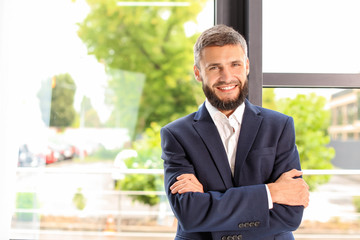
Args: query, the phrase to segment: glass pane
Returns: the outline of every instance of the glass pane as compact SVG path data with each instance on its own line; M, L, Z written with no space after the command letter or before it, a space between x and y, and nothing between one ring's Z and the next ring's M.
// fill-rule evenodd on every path
M15 208L12 220L12 239L115 239L173 239L175 230L174 219L164 194L159 129L163 124L193 111L199 104L197 96L201 97L201 87L193 78L193 57L192 48L199 33L214 24L214 0L166 1L89 1L81 0L71 1L57 0L51 1L37 0L33 1L16 0L6 2L17 14L9 14L9 48L12 54L9 63L10 80L15 79L19 81L20 110L22 118L17 137L19 144Z
M360 5L360 1L356 0L345 0L341 1L335 0L273 0L269 1L263 1L263 68L264 72L334 73L360 73L360 33L359 29L360 17L359 13Z
M302 235L311 233L322 234L360 234L360 226L358 221L360 214L359 202L360 184L360 169L359 152L360 140L358 136L359 106L359 89L327 89L293 88L264 88L263 93L263 103L264 107L270 108L284 113L293 117L295 122L296 141L305 178L311 190L309 207L306 209L301 227L295 232L300 240ZM325 170L314 175L310 170Z

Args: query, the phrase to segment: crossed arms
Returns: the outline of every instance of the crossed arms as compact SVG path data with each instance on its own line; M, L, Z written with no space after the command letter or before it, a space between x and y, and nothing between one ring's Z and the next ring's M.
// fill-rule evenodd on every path
M270 192L271 198L274 203L292 206L302 206L307 207L309 203L309 188L305 181L301 178L297 178L302 175L302 172L295 169L289 171L284 173L273 183L267 184ZM189 192L197 192L204 193L203 186L197 179L194 174L183 174L176 178L177 180L170 188L172 194L183 194Z
M181 228L188 232L239 231L238 224L242 222L260 222L260 226L256 228L256 233L260 236L272 235L295 230L300 224L304 207L308 207L309 199L308 186L302 178L299 164L298 154L293 140L289 143L288 139L293 139L293 127L290 121L286 126L283 134L290 135L285 137L280 141L291 148L284 149L281 153L267 185L274 206L269 211L268 199L265 184L261 184L261 179L252 185L231 187L226 189L219 189L215 187L222 184L221 179L208 173L217 174L217 170L211 165L198 165L206 162L207 156L205 147L198 143L195 135L183 128L171 129L166 127L162 129L162 143L165 174L165 187L172 208L179 221ZM194 145L198 147L193 151L184 150L191 149ZM183 137L184 131L189 137ZM209 184L211 184L212 188L209 192ZM198 159L195 163L193 159Z

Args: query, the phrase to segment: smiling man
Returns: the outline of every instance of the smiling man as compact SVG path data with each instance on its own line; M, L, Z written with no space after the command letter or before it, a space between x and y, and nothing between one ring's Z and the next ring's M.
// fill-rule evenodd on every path
M171 123L162 128L161 132L165 177L165 187L170 204L179 224L175 239L200 240L216 239L221 240L233 239L250 240L262 239L267 240L283 240L294 239L292 232L297 229L301 221L304 207L308 207L309 197L308 186L301 177L299 157L295 143L295 135L293 119L283 114L253 105L246 98L248 91L249 60L247 56L247 45L245 39L232 28L222 25L217 25L205 31L198 39L194 47L194 72L196 80L201 82L206 99L198 111Z

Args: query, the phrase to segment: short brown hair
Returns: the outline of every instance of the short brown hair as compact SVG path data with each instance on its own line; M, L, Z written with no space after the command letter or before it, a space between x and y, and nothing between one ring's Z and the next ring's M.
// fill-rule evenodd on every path
M201 51L206 47L211 46L239 45L241 46L246 56L247 56L247 45L246 41L243 36L232 28L225 25L219 24L221 25L216 25L204 31L199 37L196 42L194 46L194 61L195 65L199 68L199 63L201 55Z

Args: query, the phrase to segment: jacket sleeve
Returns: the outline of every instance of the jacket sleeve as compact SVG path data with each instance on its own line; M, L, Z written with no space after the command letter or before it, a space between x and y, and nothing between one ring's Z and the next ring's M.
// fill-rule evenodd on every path
M169 188L176 181L176 177L185 173L193 173L196 177L196 172L190 158L188 159L187 152L181 143L183 140L179 136L175 136L169 128L165 127L161 130L162 148L162 158L164 161L165 183L165 187L170 204L175 215L182 229L188 232L206 232L231 231L254 230L263 232L263 236L268 235L272 235L283 232L292 231L298 227L301 221L303 207L293 207L275 204L272 210L268 210L268 200L265 185L263 184L230 188L223 192L217 191L210 191L203 193L172 194ZM295 145L293 149L281 155L277 171L273 173L279 177L281 173L294 168L299 168L298 159L293 161L286 161L286 158L293 158L297 153ZM291 132L291 123L289 129L283 131ZM198 177L201 183L201 177Z

